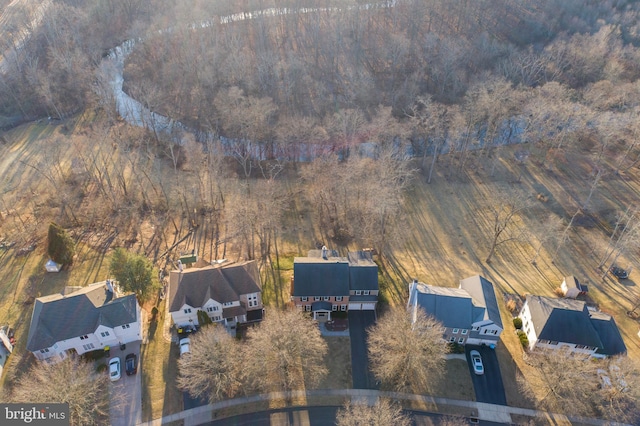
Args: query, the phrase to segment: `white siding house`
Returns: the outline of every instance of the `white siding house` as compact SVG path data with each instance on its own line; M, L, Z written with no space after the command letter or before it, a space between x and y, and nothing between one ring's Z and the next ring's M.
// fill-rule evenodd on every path
M53 362L64 359L71 353L83 354L87 352L134 341L141 340L141 309L134 294L118 297L104 281L84 287L66 288L64 293L36 298L26 347L39 359Z
M529 349L539 348L548 349L568 348L572 351L591 355L597 358L601 358L626 352L626 348L613 317L598 311L590 311L585 302L569 299L560 299L541 296L528 295L519 316L522 320L523 330L526 334L529 342Z
M415 280L409 285L409 295L408 308L416 315L417 309L422 309L427 313L443 324L443 338L451 343L496 346L503 328L499 310L492 283L480 276L477 275L460 281L460 288L450 288L426 285Z
M212 321L225 326L230 331L235 330L237 326L262 320L263 307L261 296L261 286L256 261L238 263L209 265L200 267L171 271L170 276L169 301L169 311L176 326L181 327L192 325L199 325L198 311L202 311L207 314Z

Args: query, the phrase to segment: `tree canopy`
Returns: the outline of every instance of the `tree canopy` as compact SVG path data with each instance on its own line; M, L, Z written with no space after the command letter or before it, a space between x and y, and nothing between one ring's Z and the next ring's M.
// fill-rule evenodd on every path
M178 361L179 374L177 383L179 388L188 392L193 398L205 398L211 403L236 396L242 389L241 373L243 360L239 342L228 334L222 326L216 324L203 328L197 333L191 336L190 353L182 356Z
M69 403L70 424L80 426L100 425L106 423L109 410L109 382L107 374L96 374L93 363L84 362L80 357L69 358L55 364L37 363L32 366L29 371L24 373L18 381L12 393L11 400L16 403L37 402Z
M446 353L448 352L448 346L442 335L442 325L432 317L425 314L423 310L419 309L414 319L409 311L401 308L392 309L379 319L377 323L368 330L368 348L372 371L385 388L401 392L422 393L429 389L430 383L434 383L442 376Z
M111 256L110 265L110 272L124 291L130 291L135 293L140 300L145 300L149 297L153 290L159 287L157 276L152 263L145 256L130 252L123 248L116 248Z
M398 404L385 399L379 398L373 406L360 403L356 404L348 402L337 412L336 419L336 426L385 426L389 425L400 426L408 426L412 424L410 418L406 415L402 413L402 407Z
M68 265L72 263L75 252L75 244L73 240L65 230L55 223L51 222L48 231L48 241L47 252L50 258L56 263L64 265Z

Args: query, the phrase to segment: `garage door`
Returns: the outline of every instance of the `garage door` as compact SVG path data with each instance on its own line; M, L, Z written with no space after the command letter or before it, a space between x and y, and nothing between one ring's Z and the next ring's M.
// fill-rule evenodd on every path
M349 303L349 310L375 310L375 303Z

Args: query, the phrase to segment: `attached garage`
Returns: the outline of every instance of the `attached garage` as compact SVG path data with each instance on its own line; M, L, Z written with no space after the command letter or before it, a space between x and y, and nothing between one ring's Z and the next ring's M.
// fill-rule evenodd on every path
M349 305L349 310L375 310L376 303L368 303L350 302Z

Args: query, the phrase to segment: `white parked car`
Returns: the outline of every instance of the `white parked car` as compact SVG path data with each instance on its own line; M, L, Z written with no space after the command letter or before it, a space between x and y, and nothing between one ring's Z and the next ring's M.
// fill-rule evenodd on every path
M484 374L484 369L483 364L480 353L476 350L471 350L470 353L471 360L474 372L476 375L480 375Z
M179 343L180 349L180 356L181 356L187 353L190 353L190 339L188 338L182 338L184 339L180 339Z
M113 357L109 362L109 372L110 380L112 381L116 381L120 379L121 375L121 367L120 358L118 357Z

